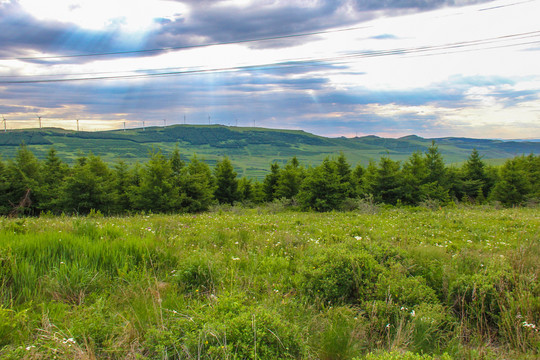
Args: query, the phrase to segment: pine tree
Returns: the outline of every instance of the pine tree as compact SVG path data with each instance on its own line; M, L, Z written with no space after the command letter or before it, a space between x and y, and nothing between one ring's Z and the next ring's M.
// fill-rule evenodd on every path
M375 179L374 194L376 200L388 204L396 204L400 196L401 179L400 178L400 166L399 162L394 161L384 155L380 160Z
M276 185L275 196L277 198L284 198L291 199L298 194L304 175L304 170L300 166L298 161L296 157L293 157L279 173L278 181Z
M181 159L180 151L178 145L177 143L175 147L169 158L170 165L172 172L172 176L177 176L181 175L182 171L183 170L185 166L185 162Z
M27 197L27 192L31 203L23 209L20 209L20 213L33 214L39 209L42 198L42 176L40 163L34 155L23 142L19 148L14 161L12 159L8 164L8 177L10 185L7 196L10 206L15 207L22 199Z
M424 183L420 187L422 194L423 200L428 200L428 199L440 201L442 203L446 203L450 202L448 173L442 157L434 140L425 154L425 158L427 173Z
M420 152L414 152L404 164L402 171L402 181L400 193L401 193L401 199L403 203L414 205L419 203L424 196L421 191L421 185L424 183L427 176L427 168L426 163Z
M362 165L361 164L357 164L351 175L351 187L353 188L352 197L356 197L364 195L364 176L366 171Z
M135 188L132 197L133 204L136 209L155 212L170 212L174 207L174 205L177 201L177 194L173 188L172 179L172 170L170 164L160 151L153 150L150 155L150 158L143 168L139 186Z
M338 175L341 183L345 190L346 197L354 197L356 193L356 189L352 183L352 172L350 164L348 163L344 154L341 151L340 154L335 161L336 169Z
M243 177L239 180L238 185L238 191L240 195L239 197L240 201L250 203L248 202L252 202L253 198L253 189L252 180L244 177Z
M266 175L263 182L264 200L268 202L273 201L276 197L276 192L278 184L280 173L280 168L278 163L275 162L271 164L270 173Z
M240 199L240 195L238 191L238 185L237 174L234 170L232 164L228 158L224 157L221 161L218 161L214 170L214 174L216 181L216 188L213 194L220 204L232 204Z
M47 157L43 165L42 200L40 206L40 211L51 211L57 213L60 211L60 205L61 189L70 168L58 157L55 149L51 147L48 152Z
M11 207L9 203L9 198L8 194L10 187L10 183L8 178L8 174L7 167L0 157L0 215L7 215L11 211Z
M500 179L492 190L491 199L499 201L506 206L520 205L524 203L530 190L530 184L528 178L527 173L523 168L521 158L508 159L500 170Z
M114 201L110 170L100 157L89 154L88 158L84 156L78 158L70 176L68 176L62 189L61 203L63 208L66 212L73 213L86 214L93 210L98 210L104 213L110 213L113 202Z
M439 151L437 146L435 145L435 141L432 141L432 143L425 154L425 158L427 170L427 175L424 183L436 183L444 187L446 186L446 168L442 156Z
M339 209L346 197L346 189L340 181L340 177L337 171L335 162L330 161L327 157L319 166L309 169L300 190L298 196L300 204L304 209L311 209L317 211L327 211Z
M113 212L116 213L123 213L132 210L132 204L130 194L133 184L133 172L128 168L127 164L123 161L118 161L115 165L112 177L114 199Z
M200 160L194 155L191 159L189 164L185 170L185 175L181 178L183 179L180 186L180 206L181 210L189 212L198 212L208 210L213 201L214 184L214 180L210 169L208 165Z
M489 186L489 180L485 170L486 166L476 148L474 148L463 167L463 173L464 177L463 182L463 192L465 196L473 199L478 197L479 191L483 193L482 199L489 194L490 189Z

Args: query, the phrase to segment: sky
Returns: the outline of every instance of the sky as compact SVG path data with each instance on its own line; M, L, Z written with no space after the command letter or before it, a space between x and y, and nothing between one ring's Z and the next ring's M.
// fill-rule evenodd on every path
M520 139L540 138L540 0L136 0L0 0L0 112L3 122L0 130L40 127L57 127L88 131L182 124L214 124L302 130L327 137L375 135L385 137L399 137L413 134L428 138L449 137Z

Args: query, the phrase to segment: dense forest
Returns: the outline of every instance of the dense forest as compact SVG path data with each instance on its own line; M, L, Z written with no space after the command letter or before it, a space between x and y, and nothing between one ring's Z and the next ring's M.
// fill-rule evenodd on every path
M206 211L214 204L258 204L268 202L281 201L304 210L326 211L337 210L351 210L365 202L395 205L420 205L442 206L458 202L477 203L498 202L507 207L536 202L540 197L540 157L533 154L508 159L501 167L489 167L475 148L462 166L446 166L436 144L432 143L426 152L415 152L403 163L384 156L377 162L370 162L367 168L359 165L353 168L342 153L334 158L327 158L317 166L304 167L294 156L284 166L273 162L263 182L238 177L230 160L225 156L212 168L195 155L188 161L181 157L178 147L168 155L159 150L152 151L147 162L130 166L121 161L110 167L98 156L92 154L80 155L73 166L69 166L58 157L55 148L50 148L47 158L41 162L23 143L13 159L0 160L0 215L39 215L45 213L87 214L93 211L109 214L118 214L144 212L161 213Z

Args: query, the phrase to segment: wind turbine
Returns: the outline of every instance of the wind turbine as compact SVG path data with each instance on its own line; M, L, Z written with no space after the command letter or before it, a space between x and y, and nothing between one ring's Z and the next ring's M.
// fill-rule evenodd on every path
M36 115L39 121L39 127L41 130L42 126L42 117L38 115Z
M5 117L4 116L3 114L2 117L4 125L4 132L7 132L6 121Z

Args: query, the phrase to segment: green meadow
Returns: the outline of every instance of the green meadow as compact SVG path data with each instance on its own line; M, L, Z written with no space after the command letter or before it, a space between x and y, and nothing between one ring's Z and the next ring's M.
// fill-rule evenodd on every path
M540 354L540 211L539 207L501 209L491 206L454 206L436 209L420 207L388 207L365 203L353 212L312 213L291 210L282 201L251 208L220 206L202 214L105 217L92 211L87 217L47 216L28 218L0 218L0 359L423 359L536 359Z

